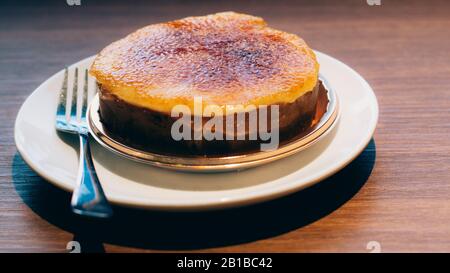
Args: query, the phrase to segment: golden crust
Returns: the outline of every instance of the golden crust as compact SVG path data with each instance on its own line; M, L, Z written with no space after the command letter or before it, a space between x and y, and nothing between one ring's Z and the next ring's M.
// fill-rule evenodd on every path
M319 66L314 53L300 37L267 27L263 18L231 12L224 12L206 16L190 17L175 21L147 26L108 46L99 53L89 71L103 87L129 103L161 112L170 112L174 105L183 104L193 108L193 97L202 96L203 105L264 105L293 102L300 96L313 89L317 82Z

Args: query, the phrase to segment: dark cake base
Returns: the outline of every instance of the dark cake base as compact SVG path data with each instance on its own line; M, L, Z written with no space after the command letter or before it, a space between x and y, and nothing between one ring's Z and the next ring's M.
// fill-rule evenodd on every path
M99 115L105 129L112 136L128 146L138 149L151 152L162 151L166 153L173 154L212 155L231 155L248 151L260 149L260 144L269 142L270 141L252 140L248 140L248 126L249 116L247 112L245 116L246 130L244 134L246 135L245 140L224 140L183 140L177 141L172 138L171 133L172 124L178 119L170 116L170 113L164 113L147 109L133 105L119 98L107 90L100 86ZM295 101L291 103L285 103L279 104L279 137L280 143L285 140L306 130L310 127L316 113L316 108L319 88L322 88L320 80L315 88L300 97ZM211 118L203 118L203 124L210 119ZM225 129L226 123L225 116L223 122ZM270 105L267 112L270 113ZM192 124L191 128L195 128Z

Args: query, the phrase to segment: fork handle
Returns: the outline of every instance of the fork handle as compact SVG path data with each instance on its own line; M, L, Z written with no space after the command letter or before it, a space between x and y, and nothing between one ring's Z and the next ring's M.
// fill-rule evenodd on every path
M106 218L111 217L113 212L106 198L96 173L92 159L89 143L89 137L88 133L79 133L80 145L80 149L79 166L77 178L77 184L72 196L71 205L74 212L81 215Z

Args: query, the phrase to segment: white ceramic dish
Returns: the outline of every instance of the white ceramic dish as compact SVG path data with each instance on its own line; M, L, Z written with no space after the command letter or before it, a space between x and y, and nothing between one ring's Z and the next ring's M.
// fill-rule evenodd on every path
M128 206L152 209L177 210L196 210L229 207L254 203L275 198L307 187L333 174L347 165L361 152L371 139L378 119L378 106L376 98L370 86L360 75L343 63L323 53L316 52L321 68L321 74L339 97L340 111L340 119L332 132L312 146L292 156L261 166L243 171L237 171L225 173L190 173L167 170L128 160L109 151L92 140L92 149L96 169L108 199L113 203ZM15 127L15 139L18 150L28 165L40 175L57 186L69 191L73 189L76 176L78 160L77 154L78 148L76 139L60 135L54 130L55 111L58 99L58 94L63 76L63 69L43 83L29 96L22 106L17 117ZM88 68L94 57L90 57L73 65L82 68Z

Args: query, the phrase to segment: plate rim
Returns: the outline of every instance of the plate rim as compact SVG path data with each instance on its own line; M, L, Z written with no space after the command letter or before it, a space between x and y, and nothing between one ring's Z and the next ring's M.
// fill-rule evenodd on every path
M334 174L344 168L358 156L364 149L370 141L374 134L379 118L379 105L375 94L372 88L364 78L357 72L349 66L338 59L324 53L315 50L316 54L321 55L326 58L328 58L342 66L358 80L371 98L370 108L373 115L373 121L367 130L366 138L361 140L359 144L346 159L345 161L335 165L332 169L328 169L315 175L315 178L308 178L306 182L300 184L288 185L284 185L270 191L259 192L258 195L245 196L230 198L225 201L219 201L203 203L189 204L173 204L149 202L143 202L139 199L132 199L121 196L115 196L113 199L109 198L110 202L121 206L152 210L177 211L196 211L234 207L252 204L270 200L293 193L308 187ZM20 145L18 133L19 123L19 119L26 103L30 98L36 96L37 90L63 73L62 69L48 78L37 87L33 91L24 101L18 111L14 125L14 139L17 150L25 162L40 176L55 186L64 190L71 192L73 189L73 185L68 185L48 175L29 158L24 148ZM96 55L94 55L83 59L69 66L70 67L86 61Z

